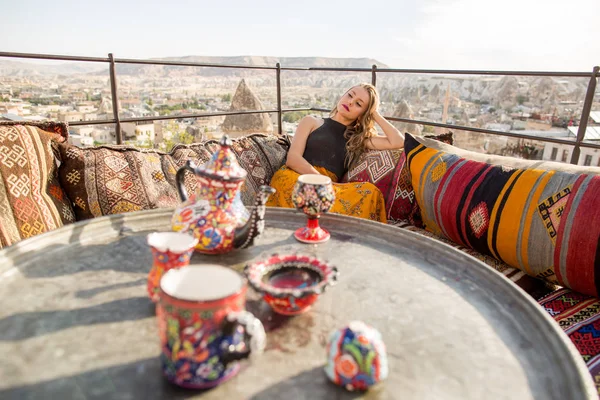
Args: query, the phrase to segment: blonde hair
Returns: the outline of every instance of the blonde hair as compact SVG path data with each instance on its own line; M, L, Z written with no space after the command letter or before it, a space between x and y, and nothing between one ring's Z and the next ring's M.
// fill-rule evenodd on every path
M346 167L350 167L352 163L362 154L366 147L367 140L376 135L375 123L372 113L373 108L379 101L379 96L376 89L373 85L366 83L360 83L347 90L344 94L356 87L361 87L367 90L369 94L369 100L365 111L360 117L347 127L344 136L347 140L346 147L347 152L345 161ZM330 117L336 116L338 100L335 106L330 113Z

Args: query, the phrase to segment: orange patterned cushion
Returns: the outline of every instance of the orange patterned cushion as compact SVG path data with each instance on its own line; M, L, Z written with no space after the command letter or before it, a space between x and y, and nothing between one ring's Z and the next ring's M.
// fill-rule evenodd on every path
M68 134L66 124L42 123L6 123L0 123L0 247L8 246L26 238L55 229L74 221L74 214L69 201L59 184L57 173L58 169L53 147L56 143L66 141Z

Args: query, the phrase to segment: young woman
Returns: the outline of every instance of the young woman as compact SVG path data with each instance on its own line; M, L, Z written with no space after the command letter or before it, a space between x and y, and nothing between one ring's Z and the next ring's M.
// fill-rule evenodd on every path
M277 191L267 202L267 206L285 207L294 208L291 196L293 188L300 174L321 174L329 176L336 183L342 178L353 161L357 159L365 149L383 150L401 148L404 143L404 136L378 112L379 96L374 86L363 83L350 88L339 100L331 112L329 118L322 119L317 117L307 116L300 121L290 147L285 165L275 173L270 183ZM360 217L382 222L386 222L385 204L382 193L373 184L366 182L351 182L342 184L334 183L336 200L330 212ZM386 136L378 136L375 129L376 122L381 128Z

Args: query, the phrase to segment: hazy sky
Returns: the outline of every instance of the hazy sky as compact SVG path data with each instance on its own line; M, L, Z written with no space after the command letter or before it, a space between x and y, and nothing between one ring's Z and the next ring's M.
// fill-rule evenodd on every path
M191 55L253 55L278 56L369 57L396 68L582 71L587 72L600 63L600 0L436 0L290 1L237 0L185 1L146 0L142 1L110 0L90 2L83 0L0 0L0 51L61 54L87 56L106 56L110 51L120 58L142 58Z

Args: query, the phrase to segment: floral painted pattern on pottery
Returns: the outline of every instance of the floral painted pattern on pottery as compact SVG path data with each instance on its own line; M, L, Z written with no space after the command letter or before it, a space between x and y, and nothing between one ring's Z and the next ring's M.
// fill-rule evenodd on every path
M285 315L296 315L307 311L313 303L317 301L319 295L323 293L327 287L336 283L338 278L338 271L336 267L313 257L298 254L282 255L275 254L265 260L261 260L247 265L244 270L250 284L256 291L263 294L263 298L275 312Z
M189 264L190 258L198 241L197 239L185 233L171 232L155 232L147 235L147 242L151 249L153 258L153 264L149 273L147 283L147 291L150 298L155 302L158 300L159 286L160 280L165 272L173 268L179 268Z
M253 352L260 352L265 348L266 336L261 322L245 310L246 287L241 278L236 272L227 268L214 265L203 265L168 271L161 281L161 289L156 311L162 352L160 358L163 372L167 379L177 385L190 388L206 388L213 387L234 376L239 371L239 364L234 362L248 357ZM187 297L197 289L197 293L215 292L214 288L207 288L219 281L220 288L216 288L218 295L201 300L195 294L191 297Z
M222 254L237 248L245 248L251 246L256 238L261 234L264 227L265 204L269 196L274 193L274 189L268 186L261 186L256 198L253 210L250 214L240 201L240 189L248 173L239 164L235 155L231 148L232 142L225 134L220 142L220 148L205 165L196 166L190 161L176 173L179 195L183 203L175 210L171 223L173 230L188 232L198 239L196 250L206 254ZM183 183L185 171L191 172L197 177L198 185L197 192L189 196Z
M306 214L308 219L307 226L297 229L294 235L297 240L307 243L319 243L327 241L331 235L324 229L319 226L318 219L320 215L329 211L333 205L335 200L335 194L332 183L331 178L324 175L312 174L305 174L299 176L292 193L292 200L296 208Z
M365 390L386 378L388 374L388 364L386 350L380 332L360 321L353 321L347 327L334 331L329 339L327 346L327 364L324 371L331 381L351 391L356 390Z

